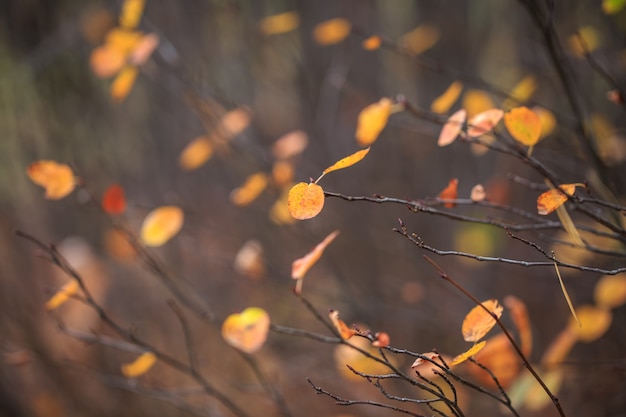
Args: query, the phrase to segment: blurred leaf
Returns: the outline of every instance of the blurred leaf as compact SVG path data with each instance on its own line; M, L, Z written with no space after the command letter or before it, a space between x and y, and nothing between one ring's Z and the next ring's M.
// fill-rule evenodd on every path
M46 310L49 311L57 308L63 304L70 299L73 295L77 293L79 289L78 281L73 279L64 285L46 302L45 307Z
M266 341L270 325L270 317L266 311L257 307L248 307L240 313L232 314L226 318L222 326L221 333L226 342L237 349L249 354L253 353L259 350Z
M457 189L458 187L458 179L454 178L449 181L449 182L446 188L439 193L438 198L444 200L453 200L457 199L458 193ZM444 203L444 207L449 208L454 208L457 204L451 202Z
M382 41L380 37L376 35L374 35L369 37L362 42L362 48L366 50L371 51L379 49L382 43Z
M549 405L553 403L550 398L539 384L532 384L529 389L524 400L524 406L530 411L537 412ZM554 395L558 395L563 379L563 371L562 367L557 369L554 369L543 372L540 376L544 383L552 393Z
M275 223L279 225L292 224L297 220L291 215L288 204L288 197L289 193L286 189L286 191L282 192L280 197L276 200L270 209L269 214L269 218Z
M568 39L568 44L570 52L575 56L581 58L597 49L601 43L601 38L599 32L592 26L584 26L579 29L577 33L570 35Z
M124 376L128 378L135 378L144 374L151 369L151 368L156 362L157 358L155 354L151 352L145 352L139 356L136 360L131 363L125 364L121 366L121 371Z
M504 300L504 304L507 308L519 335L521 347L520 348L523 354L528 357L532 351L533 340L531 327L526 305L521 300L516 297L508 295Z
M308 144L308 137L306 133L300 130L295 130L284 135L278 139L274 143L272 147L272 152L275 158L280 159L289 159L302 153L306 148Z
M520 80L513 88L510 93L510 98L505 101L502 108L507 108L515 106L519 103L523 103L527 101L532 96L536 89L537 85L535 77L532 75L528 75Z
M153 33L145 35L141 38L133 49L131 53L129 58L129 62L131 65L140 66L144 64L147 61L158 46L160 41L159 36Z
M411 369L415 372L420 374L423 378L430 379L436 376L435 372L440 368L437 367L429 361L418 357L411 366ZM425 352L427 353L422 353L422 355L432 360L439 359L442 355L436 352ZM443 358L446 363L450 362L452 358L447 357L443 354Z
M541 126L540 131L540 139L552 133L556 126L556 118L552 112L542 107L535 106L532 110L539 116Z
M466 351L454 357L451 362L449 366L455 366L460 364L464 362L468 359L476 354L482 349L484 348L487 343L486 341L481 341L470 348Z
M34 183L44 188L46 192L45 198L55 200L60 199L68 195L74 190L76 183L73 171L68 165L58 163L51 160L41 160L30 164L27 168L27 175Z
M333 355L336 367L341 376L353 382L364 381L364 379L352 372L347 365L360 372L368 374L385 374L389 373L389 368L385 365L364 355L357 350L350 346L342 344L336 347ZM349 343L369 353L375 357L382 359L379 350L371 345L368 339L360 337L350 339ZM393 358L388 358L393 363Z
M539 116L527 107L522 106L515 108L504 114L504 122L507 129L513 138L524 145L532 147L539 141L541 130L541 122Z
M125 211L126 207L126 201L125 197L124 190L119 184L111 184L105 191L102 200L102 207L105 212L112 215L121 214Z
M263 248L260 242L256 240L247 240L236 254L234 262L234 268L237 273L253 279L260 279L265 273L265 267L263 259Z
M471 190L470 199L475 202L477 202L484 201L486 197L486 193L484 187L480 184L476 184Z
M539 215L547 215L551 213L566 202L568 198L565 194L572 195L574 194L576 186L585 186L579 183L575 183L573 184L561 184L559 187L562 192L554 188L551 189L541 194L537 199L537 210Z
M135 249L128 240L124 233L119 230L111 227L104 232L103 241L104 246L108 255L113 259L120 262L126 262L134 260L137 256L137 253Z
M472 117L468 122L468 126L467 135L470 137L477 137L489 132L499 123L504 114L502 110L496 108L487 110Z
M155 247L163 245L179 232L182 227L184 219L183 211L179 207L173 206L162 206L151 211L146 217L143 222L140 233L141 239L145 245Z
M626 273L622 273L615 275L606 275L600 278L595 287L594 292L594 299L599 307L608 309L622 306L626 301Z
M236 108L226 113L220 120L220 130L226 137L228 139L238 135L246 129L250 124L252 115L250 110L248 107L242 106L243 107Z
M298 13L291 11L265 17L259 23L259 28L262 33L266 35L275 35L290 32L298 28L299 24L299 17Z
M145 4L145 0L124 0L121 11L119 19L119 23L121 27L128 29L133 29L137 27L142 16Z
M316 25L313 30L313 38L318 45L330 45L338 43L344 40L350 34L352 27L351 23L345 19L341 18L332 18L334 19L327 20Z
M392 102L389 98L384 97L377 102L369 105L362 110L358 115L357 128L355 136L359 145L362 146L368 146L375 142L382 131L385 127L391 114Z
M577 316L581 324L579 325L574 318L570 319L568 327L571 332L576 335L578 340L584 342L591 342L595 341L604 335L611 325L612 319L612 314L609 309L588 305L584 305L576 310Z
M335 230L327 236L309 252L304 256L292 262L291 278L298 280L296 291L297 295L301 292L302 284L302 280L310 268L320 259L328 245L333 242L339 233L339 230Z
M542 366L547 367L559 364L566 358L577 341L577 337L576 332L571 330L569 325L555 337L543 354L541 361ZM572 322L578 327L576 323L572 318Z
M464 109L460 109L453 114L448 118L441 131L438 138L438 146L442 147L450 144L454 142L458 136L462 129L466 118L466 112Z
M370 150L369 146L368 148L363 149L343 158L324 170L322 175L325 175L331 172L349 167L359 162L367 155Z
M242 185L231 192L230 197L231 202L236 205L241 207L249 205L252 202L262 193L267 186L268 182L268 179L266 174L262 172L258 172L249 176L248 176L243 185Z
M144 36L142 32L117 27L110 30L107 34L105 40L105 45L119 51L126 59L129 55L141 41Z
M498 246L498 234L494 232L494 229L486 225L480 224L466 223L459 226L453 236L453 247L456 251L475 254L481 256L493 256ZM479 267L485 264L463 257L458 260L468 267Z
M310 183L300 182L292 187L289 192L287 202L289 211L293 218L300 220L308 219L317 216L321 211L324 205L324 192L321 186L314 183Z
M463 96L463 103L462 107L467 111L467 117L471 118L472 117L487 110L494 108L494 104L489 95L485 92L481 90L470 89L466 90Z
M213 146L210 141L206 136L199 136L188 144L181 153L179 157L179 164L182 169L189 171L197 169L209 160L213 154Z
M400 41L400 45L406 49L409 54L414 55L418 55L433 47L439 41L439 31L436 26L429 24L422 24L401 37Z
M622 10L626 4L626 0L603 0L602 3L602 9L605 14L615 14Z
M451 83L444 93L443 93L431 103L431 111L439 114L443 114L447 112L458 99L463 88L463 84L459 81L455 81Z
M126 65L126 55L119 49L107 44L98 47L93 50L90 56L90 66L95 75L100 78L110 78L119 72Z
M111 96L116 102L120 102L124 100L127 96L133 87L137 77L139 70L137 67L131 66L127 66L121 70L121 71L114 80L111 86Z
M480 363L488 368L498 380L501 386L507 388L518 376L522 368L522 364L520 358L508 339L505 334L500 333L487 340L487 346L475 355L475 359ZM482 369L475 366L470 366L466 368L469 373L483 385L493 388L497 387L491 376Z
M275 186L280 188L288 186L293 183L295 172L294 166L292 162L283 160L275 161L272 167L272 180Z
M493 327L496 323L496 320L480 306L475 306L465 317L462 326L462 333L465 341L472 342L476 342L483 338ZM494 299L483 301L482 305L494 315L499 318L501 317L503 310L502 306Z
M336 310L330 310L329 317L333 325L337 331L340 335L342 339L346 340L350 338L357 333L356 330L350 328L346 325L344 321L339 318L339 312Z

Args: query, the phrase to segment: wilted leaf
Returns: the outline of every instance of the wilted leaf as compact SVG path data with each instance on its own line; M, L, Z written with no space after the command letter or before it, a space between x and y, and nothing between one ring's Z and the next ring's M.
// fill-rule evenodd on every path
M157 247L164 244L179 232L183 224L184 218L183 212L179 207L173 206L162 206L151 211L146 217L143 222L140 233L142 242L148 246Z
M470 137L477 137L489 132L496 126L503 116L504 112L500 109L494 109L490 109L478 114L471 118L468 122L468 126L467 135Z
M109 78L115 75L123 68L126 63L126 56L123 51L108 44L101 45L93 50L90 56L90 67L96 76L102 78Z
M303 220L317 216L321 211L323 209L325 196L322 187L314 183L310 183L300 182L292 187L289 192L287 203L289 211L293 218Z
M327 20L316 25L313 30L313 40L320 45L329 45L338 43L345 39L350 34L352 27L350 22L342 18L332 18L334 19Z
M295 12L286 12L266 17L259 22L259 28L262 33L266 35L273 35L285 33L295 30L299 24L299 15Z
M522 106L512 109L504 115L504 122L507 129L513 138L519 142L527 146L534 146L539 140L541 132L541 122L539 116L527 107Z
M198 168L208 161L211 157L213 153L213 146L208 138L204 136L200 136L188 144L181 153L179 157L179 164L182 169L190 171Z
M154 51L158 46L160 41L158 35L152 33L144 35L137 44L132 51L129 58L129 62L131 65L140 66L144 64L150 57Z
M467 112L467 116L471 118L476 115L494 107L494 103L490 97L487 93L481 90L470 89L466 90L463 96L463 107Z
M455 356L449 366L455 366L465 361L476 354L482 349L484 348L487 343L486 341L482 341L472 346L470 349L469 349L461 354Z
M113 184L105 190L102 200L102 205L103 209L106 213L114 215L123 213L126 208L126 201L125 197L124 190L119 184Z
M446 188L439 193L438 198L444 200L453 200L457 199L458 193L458 179L454 178L449 181L449 182ZM457 204L451 202L444 203L444 207L449 208L454 208Z
M78 281L73 279L67 283L48 300L45 305L45 309L48 311L58 308L60 306L70 299L73 295L77 293L79 289Z
M322 256L326 248L339 234L339 230L335 230L323 239L324 240L317 245L309 252L304 256L293 261L291 275L293 279L299 280L297 284L296 291L299 295L301 291L303 277L308 271Z
M376 35L374 35L369 37L362 42L362 48L366 50L371 51L379 49L382 43L382 41L380 37Z
M406 49L409 54L414 55L418 55L433 47L439 39L439 31L436 26L429 24L423 24L402 36L399 43Z
M260 242L256 240L248 240L239 250L235 256L234 265L234 270L238 273L253 279L259 279L265 274L265 266L263 260L263 248Z
M493 327L496 323L496 320L480 306L476 306L467 314L462 324L462 333L465 341L472 342L476 342L483 338ZM501 317L503 310L502 306L494 299L483 302L482 305L494 315L499 318Z
M337 331L340 335L342 339L346 340L350 338L357 333L356 330L350 328L346 325L344 321L339 318L339 312L336 310L330 310L329 317L333 325Z
M486 197L486 193L484 187L480 184L476 184L471 190L470 199L475 202L477 202L484 201Z
M458 136L462 129L466 118L466 112L464 109L460 109L453 114L448 118L441 131L438 138L438 146L442 147L453 143Z
M272 147L272 151L275 158L280 159L288 159L302 153L308 144L308 137L304 131L297 130L288 133L276 140Z
M145 0L124 0L121 11L119 19L120 26L127 29L132 29L136 28L141 18L144 8L145 4Z
M507 296L504 300L504 304L507 308L519 335L522 353L527 357L531 354L533 341L529 318L526 306L521 300L513 296Z
M463 88L463 84L459 81L453 81L443 94L434 100L431 104L431 111L441 114L446 113L450 108L457 100Z
M227 317L222 326L221 333L226 342L232 346L242 351L250 354L259 350L266 341L270 324L270 317L266 311L257 307L248 307L240 313L233 314Z
M378 348L383 348L389 346L390 342L390 339L389 335L385 332L378 332L374 335L375 339L372 343L372 346Z
M583 186L583 184L577 183L575 184L563 184L558 187L562 190L562 192L554 188L543 193L537 198L537 209L539 215L547 215L551 213L566 202L568 198L565 194L572 195L574 194L576 186Z
M609 328L612 321L612 314L609 309L588 305L584 305L576 310L577 315L580 325L572 318L569 322L569 330L576 335L579 341L588 342L592 342L603 336Z
M626 273L622 273L617 275L604 275L597 283L594 290L594 299L598 306L606 309L621 307L626 301Z
M125 66L121 71L114 80L111 85L110 93L112 98L117 102L123 101L127 96L131 90L136 80L139 70L136 66Z
M49 160L40 160L29 165L27 169L27 174L32 181L46 190L45 198L50 199L60 199L68 195L74 190L76 183L73 171L68 165L62 164Z
M230 200L236 205L241 207L249 204L257 198L263 191L267 187L268 181L267 175L262 172L258 172L247 177L244 184L232 191L230 195Z
M322 175L324 175L331 172L349 167L361 161L369 152L370 147L363 149L343 158L324 170Z
M622 10L626 4L626 0L603 0L602 3L602 9L605 14L615 14Z
M587 54L592 52L600 46L601 42L601 38L599 32L593 26L584 26L578 30L578 32L568 37L568 45L571 53L580 58Z
M355 135L357 142L360 146L368 146L375 142L381 132L385 127L391 113L392 101L388 98L384 97L377 102L369 105L360 112L358 117L356 134Z
M121 370L122 374L128 378L135 378L142 375L148 371L155 363L157 359L156 355L151 352L145 352L139 356L136 360L131 363L125 364L121 366Z

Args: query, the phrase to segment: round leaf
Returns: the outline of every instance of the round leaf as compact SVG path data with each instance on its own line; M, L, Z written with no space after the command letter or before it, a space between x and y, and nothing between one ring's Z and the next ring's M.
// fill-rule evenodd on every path
M76 184L72 169L67 165L48 160L42 160L33 163L27 167L27 174L32 181L46 190L45 198L54 200L63 198L72 192Z
M535 112L526 107L523 106L512 109L504 115L504 122L506 127L513 138L519 142L527 146L534 146L540 138L541 132L541 119Z
M289 192L287 201L290 214L296 219L303 220L315 217L320 213L324 205L324 192L321 186L314 183L310 183L300 182L292 187Z
M257 307L250 307L239 313L233 314L227 317L222 326L221 333L226 342L232 346L246 353L253 353L260 349L266 341L270 323L270 317L266 311Z

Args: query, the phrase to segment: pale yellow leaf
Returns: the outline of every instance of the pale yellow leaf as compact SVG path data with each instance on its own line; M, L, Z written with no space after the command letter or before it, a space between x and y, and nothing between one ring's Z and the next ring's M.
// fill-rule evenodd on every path
M182 227L184 219L183 211L179 207L173 206L162 206L151 211L146 217L143 222L140 233L141 239L145 245L155 247L163 245L179 232Z
M450 108L457 100L461 93L463 88L463 84L459 81L455 81L449 85L449 86L444 92L431 103L431 111L436 113L443 114L447 112Z

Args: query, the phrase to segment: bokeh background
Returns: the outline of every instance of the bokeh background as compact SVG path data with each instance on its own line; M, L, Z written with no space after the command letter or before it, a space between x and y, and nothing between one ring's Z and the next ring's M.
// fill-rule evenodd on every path
M84 189L58 201L48 201L26 175L26 167L35 160L50 159L70 164L96 197L112 182L123 185L130 206L122 219L136 232L148 211L162 205L179 205L186 214L182 231L165 246L149 250L176 276L177 285L215 313L213 326L188 313L200 365L207 378L226 391L251 415L280 415L246 364L220 337L220 322L228 315L254 305L268 310L274 324L326 333L292 294L291 264L336 228L342 232L307 277L303 293L321 312L337 308L346 322L389 333L393 345L417 352L437 350L453 354L468 348L460 333L461 321L473 304L440 279L422 257L424 253L394 232L399 217L432 247L536 261L542 258L498 229L410 212L405 207L328 199L322 214L311 220L280 225L267 214L282 191L271 187L247 207L236 207L228 197L250 174L272 169L272 144L288 131L303 130L310 144L296 162L296 182L316 178L325 167L358 149L354 136L358 112L370 103L400 94L424 111L454 80L464 83L464 95L479 91L498 108L521 78L532 76L537 86L527 103L550 109L557 119L556 129L537 146L534 154L570 183L584 181L584 159L574 148L575 120L542 38L522 2L495 0L386 1L380 0L299 1L251 0L148 0L139 29L158 34L161 42L126 99L116 103L109 95L110 81L96 77L90 67L90 55L116 23L120 1L36 0L4 0L0 6L0 275L0 413L7 416L189 415L188 411L135 391L119 379L119 365L131 361L134 355L74 340L58 330L55 320L43 310L44 301L67 279L13 233L18 228L59 246L112 316L155 345L184 360L185 347L179 323L167 304L173 294L111 237L111 221L92 206ZM411 199L435 197L453 177L459 179L459 196L467 197L474 184L481 183L501 202L533 212L537 194L507 179L511 173L540 183L542 179L517 160L490 152L480 155L463 142L441 149L435 144L441 125L403 113L395 114L365 160L351 168L327 175L321 183L326 190L355 196L376 194ZM334 361L334 346L272 332L265 347L255 355L272 384L282 393L293 416L388 415L376 407L340 408L328 397L316 396L306 378L346 398L379 398L379 393L365 382L343 377ZM553 268L533 268L444 257L435 260L480 300L515 295L527 305L535 341L532 358L535 362L570 319ZM568 416L617 416L626 414L626 308L615 309L612 326L600 341L576 345L563 366L565 378L559 395ZM554 24L567 49L569 36L585 27L597 43L593 57L624 85L626 12L606 16L597 1L556 2ZM582 58L568 52L585 108L605 146L604 154L623 186L623 109L604 97L611 86ZM217 103L225 110L247 105L253 114L250 126L196 171L181 170L177 158L188 143L207 132L219 115L205 111L200 103ZM432 45L416 57L391 46L368 52L361 47L364 37L378 33L392 44L419 25L431 27ZM87 332L110 333L93 312L73 301L56 312L67 325ZM316 24L339 16L353 23L353 33L337 45L319 46L310 35ZM598 274L563 271L574 304L590 303ZM301 24L289 33L266 37L258 28L263 17L287 11L297 11ZM162 389L189 388L193 382L159 363L142 381ZM248 242L261 249L262 266L251 272L234 265L238 252ZM473 394L465 399L470 415L501 412ZM624 266L624 258L592 256L578 261L609 268ZM200 396L189 400L213 415L228 415L212 401ZM468 215L503 216L471 206L454 209ZM397 386L399 396L416 396L409 386ZM556 415L553 406L524 415ZM451 111L464 105L462 96Z

